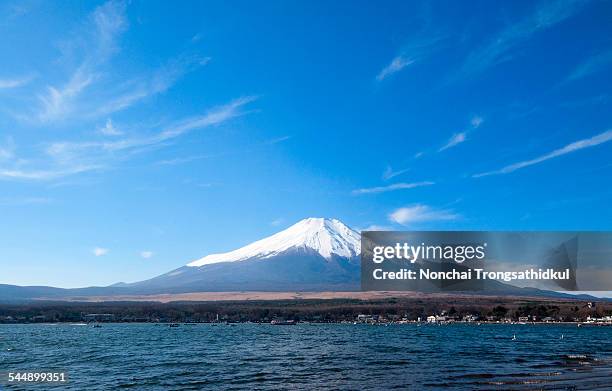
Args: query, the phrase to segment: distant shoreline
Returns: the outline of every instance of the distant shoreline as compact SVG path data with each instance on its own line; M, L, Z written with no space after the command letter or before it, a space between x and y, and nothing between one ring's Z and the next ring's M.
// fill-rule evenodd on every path
M557 325L583 327L612 327L612 322L606 323L570 322L500 322L478 321L470 322L458 321L438 323L419 322L415 321L399 322L392 321L372 324L346 321L319 322L313 321L302 321L295 324L298 325L306 325L310 324L321 325L364 325L377 326L396 325L403 326L407 325L430 326L430 327L439 326L468 325L476 327L483 325L512 326L552 326ZM38 323L28 322L0 323L0 327L5 326L18 325L61 326L90 327L101 327L104 325L156 325L170 327L205 325L234 325L239 324L268 325L275 326L269 322L255 322L251 321L237 322L131 322L127 321L99 322L93 322L81 324L77 324L74 322L65 321L63 322L46 322Z
M231 294L190 294L191 300L180 300L184 295L169 296L175 301L122 301L117 298L113 301L34 301L0 304L0 323L73 323L86 322L155 323L208 323L219 322L242 323L246 322L268 323L274 320L290 320L300 322L325 323L409 323L414 321L437 323L464 322L511 323L559 323L612 322L612 302L569 298L502 296L481 296L439 293L433 294L406 292L343 292L341 297L331 297L326 293L251 293L242 292Z
M51 297L40 297L34 301L83 302L157 302L161 303L184 302L250 301L302 300L354 299L359 300L372 300L394 298L505 298L531 298L544 301L551 300L559 300L559 298L543 296L509 296L492 292L487 294L478 294L447 292L426 293L411 291L307 291L285 292L255 291L235 291L231 292L203 292L139 295L77 296L57 298ZM562 300L570 300L583 301L586 299L578 297L574 298L567 297ZM599 299L604 301L609 299Z

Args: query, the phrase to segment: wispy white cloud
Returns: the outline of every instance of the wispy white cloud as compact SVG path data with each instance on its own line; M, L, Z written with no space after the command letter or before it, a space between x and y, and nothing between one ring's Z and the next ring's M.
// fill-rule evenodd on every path
M106 122L104 127L100 128L99 132L104 135L109 136L118 136L123 135L123 132L117 129L113 124L111 119L109 117Z
M458 145L466 141L469 131L479 128L484 121L482 117L478 116L474 116L470 121L470 129L465 131L456 133L452 135L450 139L437 151L441 152L448 149Z
M0 89L8 89L17 88L25 85L29 83L35 77L32 75L27 75L29 76L24 76L12 78L0 78Z
M10 169L0 168L0 179L31 180L50 180L90 171L97 170L103 168L103 166L89 165L87 166L59 167L54 167L46 169Z
M567 81L572 81L580 79L588 76L592 74L609 68L612 64L612 50L608 50L597 54L588 58L576 67L572 73L568 77Z
M465 132L459 132L461 133L456 133L448 140L446 144L439 149L439 152L446 150L466 141L467 137L467 133Z
M95 247L92 251L93 255L97 257L103 256L109 253L109 249L100 247Z
M421 204L417 204L412 206L400 208L390 213L388 217L390 221L402 225L407 225L417 223L432 221L453 220L457 219L460 216L450 210L439 209L435 209L427 205Z
M188 54L181 55L155 70L142 70L138 76L122 80L110 70L110 60L119 50L119 38L127 30L128 24L125 2L111 0L95 9L83 30L73 42L64 44L68 47L76 46L81 50L76 54L70 49L71 57L77 57L76 66L69 72L66 83L53 82L47 84L44 89L35 95L38 100L34 113L15 115L25 122L36 121L46 123L59 121L100 118L127 109L149 98L166 92L185 75L207 64L212 59L200 55Z
M79 153L91 154L91 152L113 152L155 145L174 139L190 131L200 128L204 128L220 124L243 114L240 108L257 98L255 97L244 97L235 100L225 105L219 106L212 109L202 115L192 117L176 122L161 131L148 136L125 138L114 141L70 142L60 142L52 143L47 149L48 154L58 159L65 160L68 158L72 158Z
M182 121L167 129L155 136L143 141L146 144L152 143L154 144L172 139L192 130L221 124L233 118L243 115L242 107L256 100L258 96L246 96L234 100L227 104L213 108L203 115L192 117Z
M403 46L400 54L394 57L376 76L376 80L380 82L403 70L407 67L421 61L431 54L436 50L440 48L440 44L446 37L438 33L434 33L431 31L422 31L415 35L412 40ZM430 30L426 28L423 30Z
M280 143L288 140L291 139L291 136L290 136L286 135L288 136L283 136L275 138L270 139L263 142L263 144L271 145Z
M385 186L357 189L352 191L352 194L358 195L363 194L371 194L380 193L398 190L406 189L410 189L420 187L433 185L435 182L423 181L424 182L404 183L398 183Z
M381 81L390 76L400 71L415 61L402 55L396 57L386 66L382 69L376 77L376 80Z
M154 256L154 252L146 250L147 251L141 251L140 254L141 258L145 259L149 259L153 257Z
M233 155L240 154L244 153L244 150L239 149L232 151L227 151L215 153L203 154L192 155L160 160L153 164L161 166L166 166L177 165L217 157L229 155ZM281 143L291 139L292 136L284 136L270 139L255 143L254 145L273 145ZM241 113L241 115L245 113Z
M49 180L94 170L99 170L105 168L115 159L125 158L134 153L170 142L188 132L195 130L219 125L231 119L244 114L243 107L257 98L253 96L247 96L232 101L227 104L215 107L203 114L175 122L152 134L136 136L124 137L107 141L86 141L80 142L66 141L54 142L47 145L44 151L47 159L42 168L29 166L22 164L13 164L13 167L0 167L0 179Z
M470 121L470 123L473 129L476 129L481 126L481 125L484 121L484 119L480 116L474 116Z
M79 95L87 86L91 84L96 75L81 67L74 73L68 83L61 87L48 86L45 93L37 95L41 104L41 108L37 116L40 121L45 122L57 119L67 114L71 109L71 100Z
M409 168L394 170L391 166L387 166L384 171L382 175L382 179L385 180L389 180L393 178L403 174L409 171Z
M117 49L117 37L126 30L128 26L126 11L126 3L120 0L111 0L96 8L93 13L92 16L96 33L97 55L106 57Z
M576 141L556 150L533 159L519 162L506 166L498 170L481 173L472 176L476 178L493 175L503 174L507 174L526 167L541 163L554 158L558 157L580 150L596 146L608 142L612 140L612 130L609 130L589 138Z
M509 26L496 35L486 44L473 52L468 56L461 69L462 74L465 75L481 72L491 67L507 61L513 58L513 49L526 41L535 34L553 27L557 25L571 17L581 10L583 6L588 1L580 0L558 0L541 2L534 11L519 21Z
M89 113L90 116L100 116L107 115L124 110L146 99L163 93L170 89L178 80L186 74L208 64L210 57L190 56L183 56L170 62L157 70L150 76L130 81L123 86L122 90L96 104L97 108Z
M90 17L90 23L82 35L91 34L91 40L87 42L85 50L86 54L79 66L74 71L66 83L60 87L48 85L44 92L38 95L40 107L36 117L43 122L49 122L64 118L74 109L73 104L78 96L100 76L97 67L106 61L117 49L117 37L127 29L127 21L124 2L118 1L110 1L96 8Z
M114 153L132 150L144 147L154 146L174 139L192 130L218 125L242 114L241 108L256 99L256 97L244 97L235 100L225 105L219 106L212 109L202 115L192 117L179 121L152 135L119 139L114 141L70 142L56 142L48 146L47 151L48 155L57 160L65 162L77 160L84 160L88 157L96 156L100 154Z

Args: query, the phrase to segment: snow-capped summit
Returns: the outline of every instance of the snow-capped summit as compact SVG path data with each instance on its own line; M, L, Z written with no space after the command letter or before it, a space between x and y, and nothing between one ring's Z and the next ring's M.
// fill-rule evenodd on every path
M196 267L223 262L235 262L257 258L260 259L272 257L291 249L309 249L318 252L322 257L329 259L334 255L339 257L350 258L358 256L360 252L360 234L336 219L320 218L307 218L278 233L233 251L219 254L212 254L190 263L186 266Z

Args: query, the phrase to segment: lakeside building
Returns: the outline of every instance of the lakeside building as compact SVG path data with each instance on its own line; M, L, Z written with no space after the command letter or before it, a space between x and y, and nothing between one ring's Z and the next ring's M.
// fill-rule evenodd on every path
M587 316L585 323L590 324L612 324L612 316L603 316L599 318L595 317Z
M478 315L468 314L470 315L465 315L462 319L462 321L467 322L474 322L478 320L479 318L479 316Z
M371 315L363 314L359 314L357 317L357 322L362 323L374 323L378 322L379 318L378 315Z

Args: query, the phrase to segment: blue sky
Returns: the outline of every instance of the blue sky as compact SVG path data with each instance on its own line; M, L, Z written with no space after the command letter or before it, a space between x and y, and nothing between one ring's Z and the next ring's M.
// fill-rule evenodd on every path
M509 230L609 230L612 219L612 97L612 3L600 1L501 2L321 2L253 1L175 3L147 1L75 2L0 2L0 231L0 283L49 285L69 287L141 280L162 273L210 253L230 250L277 231L309 216L336 217L355 228Z

